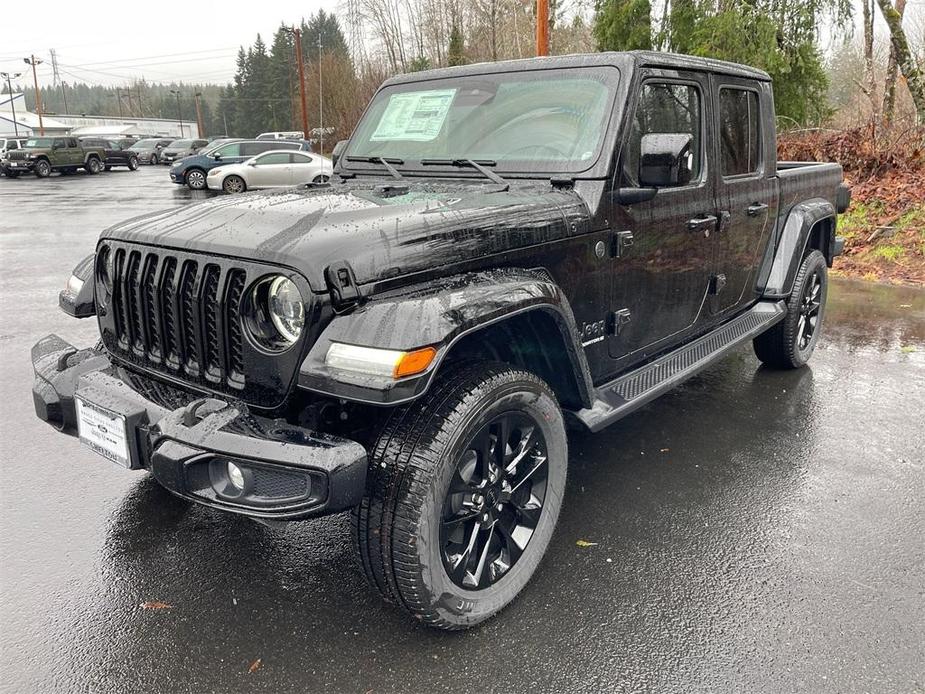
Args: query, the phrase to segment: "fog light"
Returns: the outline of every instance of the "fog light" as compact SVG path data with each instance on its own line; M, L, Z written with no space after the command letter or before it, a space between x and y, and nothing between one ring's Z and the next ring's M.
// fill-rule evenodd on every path
M227 475L230 483L238 490L243 490L245 486L245 478L242 469L233 462L227 462Z

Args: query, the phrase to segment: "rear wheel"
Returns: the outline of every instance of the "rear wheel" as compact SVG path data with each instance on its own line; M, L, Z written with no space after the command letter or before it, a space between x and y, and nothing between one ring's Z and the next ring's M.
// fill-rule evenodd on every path
M103 166L101 161L96 157L91 157L87 162L85 167L89 174L98 174L102 170Z
M35 175L40 178L44 178L50 176L52 168L49 162L43 158L34 163L33 171Z
M128 166L129 170L133 171L137 170L139 166L139 162L137 156L131 156L128 161Z
M222 184L222 189L227 193L240 193L246 191L247 186L244 180L240 176L234 175L229 175L224 180Z
M549 387L535 375L500 363L477 363L457 369L438 379L423 400L394 411L371 451L367 495L353 514L355 543L366 577L384 596L429 625L448 630L468 628L490 618L511 602L528 582L546 551L558 518L566 481L567 443L562 413Z
M206 186L206 175L201 169L191 169L185 176L187 186L192 190L203 190Z
M157 154L155 153L150 156L149 163L152 165L157 165L159 160Z
M329 181L330 177L327 175L322 174L317 176L312 179L313 183L325 183Z
M812 355L822 329L827 293L827 264L820 250L813 250L804 259L795 279L785 318L770 329L754 339L753 346L756 354L763 363L774 368L791 369L803 367Z

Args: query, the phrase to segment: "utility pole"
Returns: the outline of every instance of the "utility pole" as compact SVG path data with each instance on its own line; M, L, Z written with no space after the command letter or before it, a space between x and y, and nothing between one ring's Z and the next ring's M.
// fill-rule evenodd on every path
M180 135L182 139L184 137L183 124L181 115L180 102L180 95L181 93L179 89L171 89L170 93L176 95L178 114L178 122L180 129Z
M8 92L10 96L10 100L12 112L12 120L13 118L15 136L18 138L18 126L15 111L15 98L14 100L11 84L11 79L21 77L22 73L11 74L6 72L0 72L0 77L6 79L8 87Z
M301 46L301 30L296 28L289 30L295 37L295 49L299 81L303 137L307 140L309 139L307 114L306 89L305 81L303 56Z
M118 86L116 89L116 95L118 103L119 111L119 117L121 121L124 117L123 112L123 108L121 90Z
M54 86L60 86L64 105L64 113L69 113L66 95L66 90L64 82L60 77L56 52L53 48L49 50L53 73L53 78Z
M32 66L34 81L36 104L36 109L39 120L40 135L44 136L44 128L42 116L42 111L41 96L38 85L37 78L36 66L44 62L32 55L28 58L23 58L24 62Z
M200 139L205 137L204 126L202 118L200 103L201 92L195 92L194 97L195 97L195 101L197 120L197 125Z
M322 74L322 57L323 45L321 33L319 31L318 44L318 67L319 89L319 152L323 157L324 143L323 114L323 97Z
M536 0L536 54L538 57L547 56L549 53L549 0Z

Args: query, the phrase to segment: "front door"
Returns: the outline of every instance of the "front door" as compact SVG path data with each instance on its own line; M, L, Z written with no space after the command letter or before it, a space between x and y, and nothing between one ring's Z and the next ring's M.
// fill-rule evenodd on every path
M620 368L671 345L692 329L701 317L712 273L714 236L717 221L709 154L712 150L711 108L708 76L680 71L646 70L636 93L636 103L622 146L615 189L638 190L648 187L640 177L641 138L648 134L686 134L692 136L691 153L686 163L690 174L678 186L658 187L652 200L630 203L627 195L615 195L612 219L615 237L614 286L611 320L610 354L621 361L614 368Z
M760 250L765 247L773 230L777 211L777 184L768 162L775 161L773 132L763 132L773 124L773 107L768 83L723 76L713 76L713 96L716 107L716 200L722 222L716 238L716 277L709 305L713 314L731 313L757 299L756 275L760 261Z
M291 165L288 152L272 152L259 156L254 160L255 166L251 168L248 178L249 187L267 187L286 186L290 185L291 173Z

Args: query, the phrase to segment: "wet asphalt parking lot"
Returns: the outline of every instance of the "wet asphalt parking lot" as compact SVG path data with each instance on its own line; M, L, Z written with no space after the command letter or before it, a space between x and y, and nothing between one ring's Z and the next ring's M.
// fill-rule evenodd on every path
M761 369L750 348L742 348L717 366L599 435L571 433L569 483L558 531L534 580L511 607L480 628L464 633L438 633L413 623L367 588L351 553L346 515L272 528L180 502L161 490L148 474L121 470L34 418L29 347L51 331L80 346L96 341L95 322L70 319L57 309L57 295L77 261L91 251L100 229L124 218L205 197L169 183L165 166L102 175L0 180L0 623L2 691L17 692L637 692L925 692L925 292L841 281L831 287L825 333L809 368L788 374ZM164 609L141 609L145 602L165 603Z

